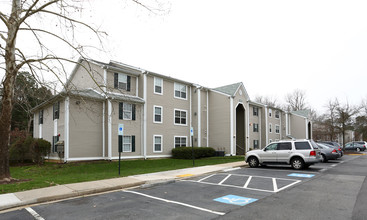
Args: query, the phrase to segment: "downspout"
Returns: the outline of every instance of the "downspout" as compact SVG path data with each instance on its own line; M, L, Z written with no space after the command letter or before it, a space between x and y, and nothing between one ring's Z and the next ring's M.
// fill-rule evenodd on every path
M65 115L64 122L65 126L64 135L65 136L64 141L64 163L66 163L69 158L69 111L70 99L71 98L67 97L65 99Z
M111 100L109 99L107 100L108 104L108 159L111 160L112 160L112 107Z
M145 71L143 74L143 97L144 101L143 120L143 156L145 160L147 157L147 74Z
M268 131L269 133L268 126L268 108L269 107L265 106L265 136L266 140L265 141L266 145L268 145Z
M244 153L248 152L249 148L250 135L249 130L250 129L249 126L249 120L250 122L249 116L250 118L249 113L250 115L249 111L250 112L249 100L247 100L247 109L246 113L247 119L245 122L246 128L246 152Z
M105 152L106 134L106 119L105 121L106 113L106 100L103 100L102 113L102 157L105 158ZM107 87L107 71L106 66L103 67L104 71L104 78L103 80L104 84L103 91L105 92L104 96L106 97Z
M192 127L192 86L190 86L190 97L189 95L190 99L189 101L190 103L190 109L189 107L190 114L189 112L190 116L190 131ZM191 134L190 132L189 142L189 146L192 146L192 141Z
M201 147L201 89L199 88L197 88L198 100L198 147Z
M206 93L207 99L206 97L207 101L206 99L207 103L207 110L206 115L207 113L206 117L207 115L207 133L206 131L207 142L206 146L209 147L209 90L207 90Z
M262 149L262 143L261 145L262 141L262 119L261 121L262 117L262 111L260 111L258 110L259 123L258 127L259 131L259 149Z
M233 147L234 141L234 137L235 139L234 135L233 124L234 124L233 119L234 119L233 112L233 98L231 95L230 100L230 155L232 156L234 151Z

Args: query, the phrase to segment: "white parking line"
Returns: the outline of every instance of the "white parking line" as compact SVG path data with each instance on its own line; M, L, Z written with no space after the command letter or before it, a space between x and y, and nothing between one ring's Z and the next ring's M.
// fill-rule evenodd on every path
M217 183L220 185L228 179L231 175L230 173L228 176L223 179L220 183Z
M226 213L214 211L207 209L196 206L195 206L188 204L175 201L165 199L157 197L152 196L145 194L134 191L125 190L122 192L125 192L139 195L153 199L154 199L165 202L170 203L171 203L187 207L211 213L219 215L225 215Z
M241 169L241 167L234 167L236 168L231 168L223 170L223 172L228 172Z
M247 188L252 178L252 176L249 176L249 177L246 182L243 188Z
M26 207L28 208L24 208L37 220L44 220L44 218L42 217L35 211L31 208L30 207Z
M206 177L199 180L198 181L198 182L202 182L202 181L215 175L216 174L211 174L213 175L210 175Z
M276 178L272 178L273 186L273 188L274 192L278 192L278 188L276 180Z

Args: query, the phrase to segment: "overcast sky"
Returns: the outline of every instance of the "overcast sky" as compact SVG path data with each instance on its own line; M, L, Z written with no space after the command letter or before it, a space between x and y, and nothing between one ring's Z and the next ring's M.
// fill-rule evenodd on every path
M170 4L170 12L162 16L153 15L127 0L91 0L87 7L92 6L92 10L84 10L85 18L97 25L109 35L106 45L107 55L89 54L92 58L103 61L114 60L155 72L211 88L239 82L243 82L252 100L257 96L270 96L284 103L284 96L296 89L305 90L309 105L320 113L324 111L324 106L330 99L338 97L340 101L358 105L363 98L367 98L367 1L309 0L305 1L291 0L287 1L273 0L252 1L236 0L165 0L161 2Z

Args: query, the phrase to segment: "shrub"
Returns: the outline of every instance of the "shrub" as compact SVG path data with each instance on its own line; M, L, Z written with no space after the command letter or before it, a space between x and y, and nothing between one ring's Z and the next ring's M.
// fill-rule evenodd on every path
M172 149L172 154L173 158L178 159L192 159L192 147L178 147L180 148L176 148ZM195 159L197 159L205 157L211 157L215 156L215 151L213 148L207 147L194 147L194 155Z
M10 150L10 161L15 162L21 163L28 162L33 162L39 164L43 164L44 160L44 157L48 155L50 152L51 147L51 143L45 140L41 139L34 139L33 137L29 136L27 137L21 136L11 145Z
M41 139L34 139L33 141L33 145L31 145L32 148L31 153L32 151L32 157L34 162L40 165L44 163L44 157L48 155L50 153L51 149L51 143L45 140Z

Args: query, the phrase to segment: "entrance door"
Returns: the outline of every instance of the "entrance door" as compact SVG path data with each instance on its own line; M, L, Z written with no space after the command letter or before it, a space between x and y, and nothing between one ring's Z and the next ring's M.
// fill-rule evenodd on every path
M245 129L245 109L243 105L241 104L239 104L236 109L236 155L244 155L246 150L246 146Z

